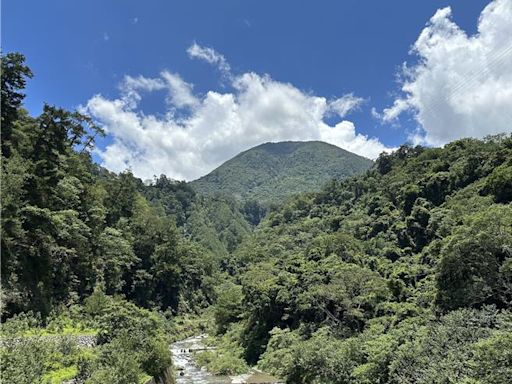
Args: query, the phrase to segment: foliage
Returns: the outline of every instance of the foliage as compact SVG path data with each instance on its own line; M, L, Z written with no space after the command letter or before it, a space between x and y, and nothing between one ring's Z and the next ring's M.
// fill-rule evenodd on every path
M372 170L358 177L329 183L319 193L299 195L272 209L255 231L230 256L226 268L235 284L242 286L241 309L233 308L234 317L217 316L217 325L222 332L237 324L242 330L239 338L247 360L293 383L391 383L500 382L489 367L493 364L509 379L507 337L502 343L507 353L495 354L496 337L510 331L501 319L507 318L511 304L512 214L507 192L507 167L512 158L511 137L501 135L480 140L464 139L448 144L444 149L401 146L395 153L382 155Z
M77 306L59 309L60 314L53 313L47 318L45 326L40 317L25 314L9 319L3 328L2 345L2 379L25 383L46 383L61 382L65 379L80 378L81 382L102 383L107 379L120 384L137 383L141 377L158 376L172 365L168 347L169 343L167 321L162 315L136 306L122 299L105 296L98 289L93 297L88 298L86 307ZM86 336L97 340L97 346L78 345L80 338ZM95 333L89 333L93 328Z
M506 203L512 201L512 166L510 165L502 164L501 166L497 167L487 179L485 186L486 190L493 195L496 202Z
M221 334L226 332L230 323L236 322L240 317L243 312L243 294L241 286L228 281L228 282L222 284L217 287L218 292L213 312L216 325L217 325L217 332Z
M3 344L1 352L2 361L1 368L1 376L2 382L14 382L22 384L42 383L42 378L46 371L46 362L50 360L53 348L51 344L39 337L7 340L2 340Z
M241 329L240 325L235 325L229 329L226 333L219 337L211 338L207 341L208 345L212 346L216 349L197 352L195 357L198 364L207 368L209 372L219 375L234 375L248 372L248 366L246 362L243 358L243 350L239 342Z
M31 70L25 63L25 57L19 53L9 53L1 57L1 104L0 108L1 112L1 124L2 128L1 133L2 151L2 155L8 157L10 154L10 148L9 143L11 139L13 128L13 123L18 119L20 107L25 95L22 91L25 87L27 78L31 78L33 75Z
M339 148L322 142L281 142L279 143L265 143L241 153L225 163L207 175L190 183L198 192L205 195L221 194L234 197L244 201L258 202L260 206L283 201L287 197L302 192L318 191L329 179L342 179L363 172L372 166L371 161ZM257 223L261 217L260 208L247 206L246 211L250 222Z
M371 167L371 162L323 143L267 143L241 154L192 185L161 176L146 184L127 171L115 175L93 163L90 152L96 136L104 134L87 116L45 104L40 116L32 117L22 108L23 88L31 73L20 54L7 54L2 61L2 174L1 195L2 363L2 380L23 383L61 380L74 374L84 383L135 383L170 366L169 340L208 329L217 348L198 355L197 359L215 372L225 374L241 373L254 363L292 383L393 383L511 383L512 226L511 193L512 136L508 135L454 141L441 148L402 146L393 153L383 153L366 173L347 178ZM97 335L98 345L91 350L76 346L74 336Z
M484 304L495 304L509 307L512 303L512 275L507 269L512 260L512 206L493 206L483 212L467 217L467 224L456 229L454 234L444 239L441 250L442 258L439 264L437 279L438 292L437 301L438 305L444 309L452 309L460 307L477 306Z
M509 329L508 331L497 331L492 333L491 337L482 340L472 345L474 356L472 360L472 367L476 377L484 383L495 384L506 384L512 377L512 334Z
M87 116L45 104L40 116L30 117L21 105L25 80L32 75L20 54L7 54L2 61L2 101L9 104L2 112L2 149L9 148L2 152L2 230L1 243L2 261L1 270L3 297L2 319L29 310L41 313L44 319L56 306L79 303L99 286L109 295L121 294L143 307L158 307L175 311L196 311L210 304L213 297L213 275L217 272L219 261L197 241L189 238L176 223L183 225L193 204L194 191L183 183L173 183L162 176L151 189L127 171L117 175L110 173L93 163L90 152L95 138L104 132ZM248 229L247 223L245 228L238 229L234 238L225 241L226 247L234 247Z

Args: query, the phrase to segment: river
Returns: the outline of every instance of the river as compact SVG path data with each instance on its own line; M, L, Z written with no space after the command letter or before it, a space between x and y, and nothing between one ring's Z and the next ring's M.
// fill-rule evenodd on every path
M173 343L171 348L173 359L173 363L177 374L176 381L177 384L226 384L232 383L230 377L212 375L205 370L198 367L195 363L192 350L203 349L204 347L202 341L205 336L195 336Z

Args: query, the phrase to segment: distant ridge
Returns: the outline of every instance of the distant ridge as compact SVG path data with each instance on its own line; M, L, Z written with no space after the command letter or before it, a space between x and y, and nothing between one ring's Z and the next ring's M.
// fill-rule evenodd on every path
M241 153L226 162L205 176L191 182L196 191L203 195L222 194L229 195L243 201L255 200L261 203L268 203L281 201L288 196L302 192L317 191L328 181L332 179L343 179L364 172L372 166L373 162L368 159L327 143L318 141L301 142L288 141L273 143L264 143Z

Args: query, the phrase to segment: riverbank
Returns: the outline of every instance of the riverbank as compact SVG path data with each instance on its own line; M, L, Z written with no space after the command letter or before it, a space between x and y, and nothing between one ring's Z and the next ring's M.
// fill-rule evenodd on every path
M232 382L229 376L215 375L210 373L204 368L198 366L196 359L196 354L201 353L208 349L204 342L206 335L199 335L190 337L172 344L171 349L176 376L176 384L228 384Z

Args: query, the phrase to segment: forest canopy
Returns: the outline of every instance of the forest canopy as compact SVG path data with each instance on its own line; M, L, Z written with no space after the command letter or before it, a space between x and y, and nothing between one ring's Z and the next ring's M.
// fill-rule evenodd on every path
M41 382L50 377L74 377L88 383L131 383L162 374L171 364L168 347L171 338L184 336L176 326L180 317L193 316L207 328L217 349L200 357L213 372L236 373L255 365L294 384L362 383L430 383L503 384L512 382L512 136L503 134L480 139L465 138L438 148L404 145L392 153L383 153L369 170L344 180L333 179L317 191L300 193L272 206L218 194L203 195L190 184L160 176L146 184L127 171L115 175L94 162L91 153L95 139L105 133L87 115L46 104L39 116L32 116L23 108L24 88L32 73L21 54L11 53L2 56L2 200L1 235L2 321L2 379L26 383ZM45 335L92 335L96 344L92 351L75 344L72 338L49 343Z

